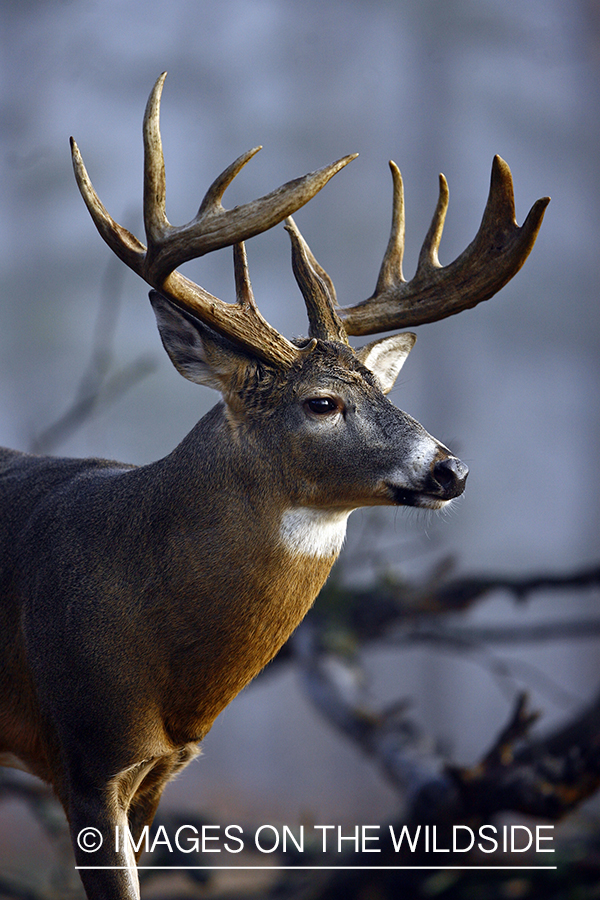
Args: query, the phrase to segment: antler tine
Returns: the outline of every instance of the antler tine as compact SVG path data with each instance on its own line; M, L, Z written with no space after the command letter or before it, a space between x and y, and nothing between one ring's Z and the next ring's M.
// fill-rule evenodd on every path
M448 317L488 299L499 290L518 272L532 249L550 198L541 198L534 203L523 225L518 227L515 217L514 194L511 172L505 161L496 155L493 162L490 190L481 225L473 241L459 257L445 267L440 266L437 256L448 200L447 184L444 176L440 176L440 193L434 217L421 251L416 275L409 283L403 280L401 270L401 250L389 247L401 248L401 240L393 235L400 230L396 208L402 203L395 198L392 233L375 292L372 297L353 306L340 309L338 313L347 333L351 335L365 335L398 328L410 327ZM391 166L397 197L395 166Z
M286 219L285 227L290 236L292 248L292 270L305 301L309 322L309 337L348 343L346 332L336 312L337 302L335 288L331 279L315 258L291 216Z
M73 163L78 186L98 231L117 256L158 291L252 354L276 366L289 366L301 351L269 325L260 314L253 300L247 302L248 292L244 292L238 277L238 304L226 304L174 270L182 263L226 246L236 245L276 225L309 201L335 174L357 155L346 156L328 166L286 183L263 197L230 210L224 209L221 202L224 191L241 169L261 148L255 148L242 155L221 173L208 190L194 219L183 227L169 224L165 210L165 172L159 121L161 96L166 72L156 82L147 103L143 127L144 149L144 221L148 247L111 218L94 190L75 142L71 139ZM236 271L241 272L240 261L245 254L242 247L236 253ZM240 300L240 290L247 300Z
M250 280L245 246L243 242L233 245L234 269L235 285L237 302L241 308L251 308L258 312Z
M160 104L166 73L165 71L157 80L147 102L142 127L144 150L144 183L143 200L144 224L148 245L148 256L153 255L171 227L166 215L166 184L164 160L160 130Z
M393 187L392 223L390 236L378 278L375 293L382 294L390 290L396 283L404 282L402 267L405 243L405 210L403 180L398 166L390 160L389 165L392 175Z
M194 221L201 221L202 217L212 212L218 212L223 210L221 202L223 196L226 189L247 163L263 148L260 145L247 151L239 157L224 170L214 181L209 188L204 197Z
M78 147L75 141L71 136L70 140L73 166L77 185L94 223L103 239L114 253L127 265L143 277L143 270L147 248L133 235L114 220L103 205L94 189L84 164Z
M417 269L418 274L428 269L441 267L438 256L438 252L442 236L449 199L448 183L444 175L439 174L439 194L435 212L429 229L420 251Z

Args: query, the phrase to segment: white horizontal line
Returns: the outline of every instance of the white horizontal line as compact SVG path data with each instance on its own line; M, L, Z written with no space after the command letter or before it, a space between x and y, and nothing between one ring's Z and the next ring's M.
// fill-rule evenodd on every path
M441 865L421 865L389 866L251 866L76 866L76 870L125 870L129 869L148 870L170 870L177 871L200 870L237 870L241 871L288 870L302 870L309 871L330 870L369 871L386 870L493 870L518 871L531 870L555 870L559 867L555 865L506 866L502 865L487 866L483 865Z

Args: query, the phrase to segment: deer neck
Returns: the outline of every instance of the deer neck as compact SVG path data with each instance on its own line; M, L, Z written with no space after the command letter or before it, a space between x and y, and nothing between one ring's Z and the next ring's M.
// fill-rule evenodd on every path
M176 709L170 719L169 729L177 743L203 737L222 708L271 660L305 616L322 587L342 547L349 511L310 508L290 499L275 466L245 445L243 453L220 406L208 413L172 455L167 470L172 469L172 493L168 485L162 492L170 496L171 523L167 552L182 583L177 586L177 612L171 608L169 622L174 623L174 633L184 635L185 658L196 656L199 662L193 676L188 665L182 673L188 687L191 678L197 682L195 691L181 691L182 704L192 697L202 696L202 708ZM227 671L227 680L215 679L212 673ZM190 488L190 472L194 472L194 487ZM180 665L173 661L172 672Z
M254 572L260 570L257 561L278 560L283 568L292 572L307 566L324 579L339 554L343 544L351 508L321 507L302 500L297 489L275 460L260 446L242 436L229 420L222 405L218 404L197 425L172 455L173 491L183 494L177 506L190 516L190 526L205 538L208 524L211 542L218 538L223 553L228 554L239 568L247 558ZM189 496L191 481L194 485L195 499Z

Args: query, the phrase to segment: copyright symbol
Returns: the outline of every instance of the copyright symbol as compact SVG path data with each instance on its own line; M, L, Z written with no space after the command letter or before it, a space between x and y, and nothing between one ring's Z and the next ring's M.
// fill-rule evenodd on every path
M103 840L102 834L97 828L91 827L87 827L82 829L77 836L77 844L80 849L85 852L95 852L102 846Z

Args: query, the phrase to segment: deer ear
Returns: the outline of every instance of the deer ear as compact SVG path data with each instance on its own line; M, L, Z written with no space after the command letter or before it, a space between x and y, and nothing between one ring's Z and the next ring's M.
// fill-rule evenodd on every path
M388 393L392 388L401 369L416 340L416 335L409 333L402 333L374 341L356 350L357 357L376 377L384 394Z
M250 363L250 358L207 326L189 314L182 311L156 291L151 291L149 295L163 345L176 369L188 380L226 393L235 375Z

